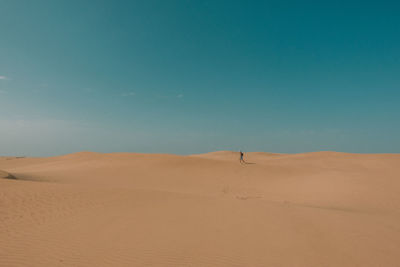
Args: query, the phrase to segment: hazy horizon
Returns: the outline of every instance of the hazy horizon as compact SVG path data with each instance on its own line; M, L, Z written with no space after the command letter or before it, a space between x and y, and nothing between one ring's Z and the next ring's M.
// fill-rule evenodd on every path
M319 151L333 151L359 153L399 153L400 77L400 4L392 1L371 2L347 1L343 3L328 1L317 3L310 1L264 1L260 3L244 1L47 1L20 1L2 0L0 12L1 39L0 46L0 155L51 156L81 151L192 154L223 150L292 153Z

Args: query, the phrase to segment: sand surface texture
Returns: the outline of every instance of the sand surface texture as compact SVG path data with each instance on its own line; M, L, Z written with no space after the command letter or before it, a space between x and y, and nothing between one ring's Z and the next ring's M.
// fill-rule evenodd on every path
M246 164L239 164L239 153L219 152L188 156L122 153L104 154L82 152L65 156L46 158L24 158L0 157L0 245L0 266L256 266L400 266L400 154L372 154L366 155L325 152L298 154L245 153Z

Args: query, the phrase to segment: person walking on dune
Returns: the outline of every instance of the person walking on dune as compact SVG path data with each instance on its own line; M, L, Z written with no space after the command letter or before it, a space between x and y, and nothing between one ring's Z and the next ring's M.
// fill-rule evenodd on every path
M240 152L240 163L245 163L244 158L244 154L241 150Z

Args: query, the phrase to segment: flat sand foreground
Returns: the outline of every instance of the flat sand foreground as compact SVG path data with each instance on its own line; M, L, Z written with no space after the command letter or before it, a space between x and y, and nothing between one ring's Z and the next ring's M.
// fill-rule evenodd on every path
M0 245L0 266L239 266L400 266L400 154L352 154L329 152L294 154L249 153L245 155L246 164L240 164L238 152L218 152L188 156L122 153L103 154L87 152L48 158L24 158L0 157Z

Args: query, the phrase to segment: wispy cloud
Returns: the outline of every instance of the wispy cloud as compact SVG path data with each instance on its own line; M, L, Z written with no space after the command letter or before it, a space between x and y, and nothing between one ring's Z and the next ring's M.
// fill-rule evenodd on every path
M0 75L0 80L8 80L8 77Z
M157 94L153 94L156 98L165 99L175 99L173 98L183 99L184 97L184 95L182 94L177 94L177 95L174 93L165 94L161 94L155 93Z
M126 93L122 93L121 96L125 97L134 96L137 94L133 92L128 92Z

